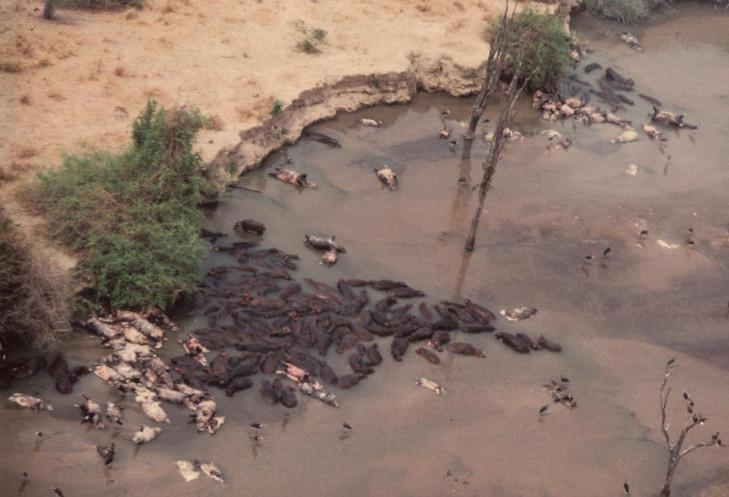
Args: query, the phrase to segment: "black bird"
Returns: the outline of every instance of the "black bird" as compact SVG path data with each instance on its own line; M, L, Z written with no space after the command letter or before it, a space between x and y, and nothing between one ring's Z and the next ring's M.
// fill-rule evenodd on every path
M540 408L539 413L540 416L544 415L547 411L549 407L549 405L545 405Z
M588 262L592 261L593 257L592 255L588 255L584 257L584 259L587 263Z
M569 383L570 382L569 378L565 377L566 376L561 376L561 382L565 383Z
M625 482L624 483L623 488L626 495L630 495L630 487L627 481Z
M649 231L647 230L641 230L640 233L640 237L644 237L648 235Z
M60 497L65 497L64 494L61 489L56 486L53 489L55 494Z
M603 257L609 256L607 255L613 250L608 246L603 252Z
M351 425L344 421L342 425L345 430L350 431L353 429Z
M250 427L254 429L258 430L262 429L264 425L263 424L258 422L255 422L250 424Z
M683 392L683 398L688 401L690 401L691 400L687 392Z
M115 445L112 441L108 446L97 446L97 451L104 461L104 465L110 465L113 461L115 453Z

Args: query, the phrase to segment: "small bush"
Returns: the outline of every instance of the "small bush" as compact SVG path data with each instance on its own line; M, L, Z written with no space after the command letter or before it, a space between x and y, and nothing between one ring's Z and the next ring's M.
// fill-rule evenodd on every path
M327 36L327 31L320 28L309 28L302 20L298 20L294 23L296 29L301 33L302 38L296 45L297 49L306 53L312 54L321 52L321 45L324 44Z
M271 115L274 116L278 115L282 110L283 108L283 102L278 99L274 99L273 103L272 104Z
M0 62L0 72L15 73L15 74L23 72L23 67L19 63L10 61L12 62Z
M69 330L68 310L66 306L68 290L65 280L54 273L48 266L47 261L36 252L20 235L0 209L0 345L6 346L12 343L30 343L38 345L44 345L53 340L59 334Z
M649 15L649 6L646 0L584 0L586 7L594 14L626 24L633 24L641 22L647 19Z
M201 275L201 248L198 237L201 215L197 207L202 160L192 149L194 137L203 124L203 117L197 112L183 108L167 112L151 101L133 125L132 144L126 152L116 155L100 152L79 156L66 156L61 169L40 175L39 180L28 193L28 197L42 210L48 220L51 234L81 253L81 268L92 274L92 281L86 295L92 304L102 304L114 308L139 308L149 305L164 307L174 302L180 295L194 291Z
M564 33L561 22L554 16L539 13L529 9L525 9L515 15L507 36L508 55L506 73L512 74L515 69L514 64L518 53L522 53L524 58L524 66L521 74L533 74L530 84L531 89L545 89L553 92L564 75L570 61L569 54L571 49L568 36ZM498 19L491 23L489 30L492 36L495 32Z
M207 130L220 131L224 129L224 124L222 119L216 114L204 116L203 121L203 128Z

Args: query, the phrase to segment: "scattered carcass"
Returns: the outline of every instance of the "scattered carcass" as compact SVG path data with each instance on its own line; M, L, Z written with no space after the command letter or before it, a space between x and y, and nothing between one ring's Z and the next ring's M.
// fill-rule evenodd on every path
M653 113L650 119L655 123L678 128L697 129L698 126L684 122L684 114L677 114L672 112L660 110L657 106L653 106Z
M638 39L632 34L628 32L622 32L619 37L622 41L629 47L633 49L641 51L642 49L641 45Z
M39 398L24 394L18 393L13 393L8 400L20 406L32 409L37 411L41 410L45 410L52 411L54 410L51 404L48 403Z
M303 188L316 188L316 184L308 179L307 173L300 173L289 169L276 167L274 171L269 173L269 176L273 177L282 182L294 185L295 186Z
M135 432L132 437L133 442L138 445L148 443L155 439L161 432L161 428L157 427L150 427L145 425L140 427L139 431Z
M391 190L396 190L398 186L398 179L396 173L391 169L389 165L385 165L380 168L375 168L374 171L377 177L383 185L387 186Z
M633 142L638 140L638 133L633 129L627 129L618 136L610 142L614 143L628 143Z

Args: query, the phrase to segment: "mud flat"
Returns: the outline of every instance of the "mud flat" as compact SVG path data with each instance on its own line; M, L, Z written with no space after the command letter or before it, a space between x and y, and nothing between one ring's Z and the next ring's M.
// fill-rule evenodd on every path
M234 189L218 208L208 212L207 229L225 232L235 241L234 222L252 216L267 224L263 245L301 255L298 273L331 284L344 277L400 279L438 299L469 298L494 310L525 305L540 309L532 319L512 323L496 320L499 330L553 337L565 347L561 353L516 354L486 334L468 338L487 356L480 359L443 354L437 366L410 353L400 365L387 357L376 373L351 390L337 391L339 409L305 398L285 417L283 407L263 404L256 388L229 398L213 389L226 423L216 436L196 435L183 409L168 409L172 422L155 441L136 450L118 439L116 461L106 473L93 445L107 444L113 433L79 426L75 399L56 394L48 375L39 375L18 386L19 391L38 392L57 409L37 414L5 404L0 407L1 481L13 491L20 486L20 472L32 474L23 495L47 495L55 483L68 495L177 495L433 495L555 496L618 495L627 479L634 495L653 495L659 489L665 468L657 398L665 360L675 356L680 365L674 389L689 391L711 421L697 436L729 432L726 304L729 297L726 197L729 175L726 169L729 55L723 33L729 33L729 19L704 8L687 7L640 30L643 52L633 52L618 40L619 26L578 18L575 25L590 36L596 53L584 63L597 61L635 79L637 91L658 97L666 107L687 114L700 130L670 132L663 153L646 136L626 145L610 144L618 128L543 121L525 102L513 127L527 137L509 145L489 196L476 251L464 259L462 248L485 144L477 138L468 161L461 148L438 138L441 110L450 109L449 124L454 131L468 116L470 102L437 95L418 97L412 104L371 108L317 125L314 130L336 138L342 146L335 149L305 138L287 150L293 168L306 172L319 188L301 192L266 175L284 161L283 154L274 154L240 182L263 193ZM729 481L727 452L707 449L691 455L677 471L674 490L677 495L722 496ZM185 484L173 462L181 457L216 461L227 478L224 487L203 478ZM319 263L319 254L303 246L304 233L334 234L348 250L331 269ZM537 411L550 400L542 384L564 374L579 404L572 411L556 404L541 418ZM104 353L97 338L79 334L66 345L71 363L90 363ZM117 400L97 378L86 376L74 388L100 401ZM570 150L547 152L543 129L554 128L575 141ZM386 163L398 173L401 188L393 192L381 185L371 169ZM206 326L201 305L179 316L186 331ZM650 104L637 102L621 114L639 124L649 119ZM128 401L124 431L117 438L148 420ZM413 383L423 375L447 387L440 397ZM261 445L251 444L248 425L255 421L268 424ZM180 346L170 339L160 352L165 357L180 355ZM677 402L669 414L675 427L686 414ZM380 129L359 125L363 117L384 121ZM213 252L206 264L216 267L223 258ZM694 228L695 245L685 245L688 229ZM625 173L631 162L639 166L636 176ZM345 438L341 434L344 421L354 428ZM608 245L613 250L605 260L599 257ZM594 263L584 264L585 255L597 256ZM40 444L36 432L48 435Z

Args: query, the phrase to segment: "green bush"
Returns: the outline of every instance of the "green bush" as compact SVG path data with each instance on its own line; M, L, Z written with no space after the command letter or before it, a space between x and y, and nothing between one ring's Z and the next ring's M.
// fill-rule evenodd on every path
M633 24L641 22L647 19L649 15L649 6L646 0L584 0L586 7L594 14L626 24Z
M321 28L311 27L307 26L304 21L299 19L293 23L297 31L301 34L301 38L296 46L298 50L310 54L319 53L321 50L321 45L326 43L327 31Z
M554 16L539 13L530 9L525 9L516 14L510 24L510 28L507 34L507 47L508 53L506 73L511 75L515 70L515 62L519 53L523 54L524 64L520 74L533 74L529 86L533 89L545 89L549 91L554 91L565 73L570 62L569 54L571 49L568 36L564 32L561 22ZM492 38L496 30L498 19L491 22L489 30Z
M108 305L112 308L139 308L149 305L165 307L175 301L178 296L194 291L200 279L202 251L198 238L201 216L197 206L202 160L192 149L194 137L205 121L199 113L182 108L167 112L151 101L133 125L132 144L126 152L116 155L100 152L66 157L61 168L41 175L29 193L29 198L39 206L48 219L51 235L81 252L81 268L89 272L93 278L87 293L92 303Z

